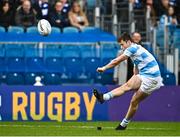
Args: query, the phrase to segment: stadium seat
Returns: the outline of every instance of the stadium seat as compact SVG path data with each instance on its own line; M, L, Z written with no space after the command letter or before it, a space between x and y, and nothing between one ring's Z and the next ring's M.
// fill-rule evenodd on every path
M70 57L80 57L80 51L78 46L74 45L65 45L63 46L62 47L62 56L63 58Z
M27 72L44 72L45 70L45 68L43 58L37 57L30 57L26 59L26 65L27 69L26 67Z
M162 73L163 83L165 85L176 85L176 78L174 74L169 72L165 73Z
M25 54L25 57L39 57L40 55L40 51L37 44L26 44L25 46L24 44L24 48L25 52L24 50Z
M85 58L83 62L84 62L85 72L86 75L90 78L95 78L97 74L96 68L97 69L99 67L100 63L100 58L95 58L87 57L89 58Z
M52 27L52 29L51 33L54 34L61 33L61 30L57 27Z
M58 58L62 57L62 50L61 46L55 45L45 45L44 48L44 57L46 58L53 57Z
M6 32L5 28L1 26L0 27L0 33L5 32Z
M24 58L14 57L9 57L11 58L7 58L7 66L8 72L25 72L25 62Z
M51 58L46 58L45 63L46 68L46 72L57 73L61 74L64 73L64 66L62 58L49 57Z
M15 26L11 26L9 27L8 28L8 33L11 33L20 34L24 33L24 28L22 27Z
M0 72L0 84L5 84L6 82L6 75L4 73Z
M8 57L24 57L24 50L23 45L17 44L9 44L5 45L5 56Z
M114 84L113 79L113 75L114 69L109 69L104 72L104 73L96 75L95 82L100 83L104 85L109 84ZM101 64L101 66L103 66L108 63L113 59L111 58L103 58Z
M20 73L9 73L7 74L6 83L9 85L24 85L24 76Z
M78 78L83 72L83 64L81 60L79 59L81 58L75 58L71 57L73 58L64 58L65 70L66 75L71 79L78 79Z
M62 80L61 82L61 76L59 74L53 73L46 73L44 77L44 84L47 85L57 85L61 84Z
M28 27L26 31L28 33L35 34L39 34L38 30L36 26L31 26L33 27Z
M79 31L77 28L73 27L67 27L63 28L63 33L67 33L65 34L70 33L78 33Z
M6 72L7 71L7 67L6 62L4 57L0 57L0 72Z
M35 80L36 76L41 76L41 74L39 73L35 73L31 72L33 73L24 73L25 77L25 84L28 85L34 85L36 81Z
M0 57L4 57L5 55L5 49L3 44L0 44Z
M98 28L96 27L88 26L90 27L86 27L82 30L80 31L83 33L97 33L102 31Z

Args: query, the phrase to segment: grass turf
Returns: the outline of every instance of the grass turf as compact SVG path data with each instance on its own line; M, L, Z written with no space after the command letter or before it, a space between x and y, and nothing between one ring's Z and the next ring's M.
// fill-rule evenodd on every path
M115 131L114 129L118 124L118 122L0 122L0 136L180 136L180 122L131 122L128 127L125 131ZM102 127L102 130L97 130L97 127Z

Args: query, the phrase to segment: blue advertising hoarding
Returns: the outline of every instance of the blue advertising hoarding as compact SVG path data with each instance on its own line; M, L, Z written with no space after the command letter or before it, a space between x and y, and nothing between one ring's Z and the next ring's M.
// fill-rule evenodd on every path
M105 93L116 87L114 86L100 86L90 85L86 86L78 85L69 85L67 86L44 86L40 87L30 86L0 86L0 121L64 121L116 121L122 120L126 113L132 96L133 92L129 92L122 96L118 98L113 99L103 104L99 104L96 100L91 91L95 88ZM137 112L133 120L140 121L180 121L180 111L179 107L180 101L180 86L165 86L160 89L155 91L154 93L141 103Z

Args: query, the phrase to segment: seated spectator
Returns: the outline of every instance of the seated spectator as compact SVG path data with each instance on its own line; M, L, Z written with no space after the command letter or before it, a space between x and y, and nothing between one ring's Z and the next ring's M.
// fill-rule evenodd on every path
M81 30L85 27L89 25L87 18L85 14L82 10L79 3L78 2L74 2L72 5L71 10L69 12L68 17L69 15L70 24L75 27L79 28Z
M36 18L35 11L31 8L31 4L29 0L25 0L22 4L22 6L17 9L15 17L15 22L17 26L29 27L35 25L36 23Z
M2 4L2 6L0 10L0 26L2 26L6 28L7 30L7 26L8 28L11 24L12 26L13 20L13 13L12 13L10 5L8 1L4 1Z
M57 1L55 4L53 12L51 14L50 19L51 17L51 22L52 26L55 26L61 28L68 26L69 26L69 22L68 18L67 13L63 12L63 3L61 1Z
M37 16L36 16L38 20L43 19L49 20L50 22L50 14L52 9L50 4L49 4L48 0L37 0L37 1L33 6L33 7L36 11L37 12Z

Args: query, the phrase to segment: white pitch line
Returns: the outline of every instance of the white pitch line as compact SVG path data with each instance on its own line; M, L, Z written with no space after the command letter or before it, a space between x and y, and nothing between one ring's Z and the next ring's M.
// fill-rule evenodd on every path
M44 127L43 128L47 127L50 128L48 127L57 128L66 128L64 127L73 128L88 129L95 129L98 127L96 126L69 126L63 125L65 126L57 125L1 125L0 123L0 127L18 127L33 128L38 128L36 127L40 128ZM139 127L141 128L134 128L130 127L127 129L132 129L132 130L136 129L137 131L137 129L142 130L173 130L175 129L167 128L147 128L141 127L143 128ZM104 128L102 125L102 129L115 129L115 127L105 126Z

